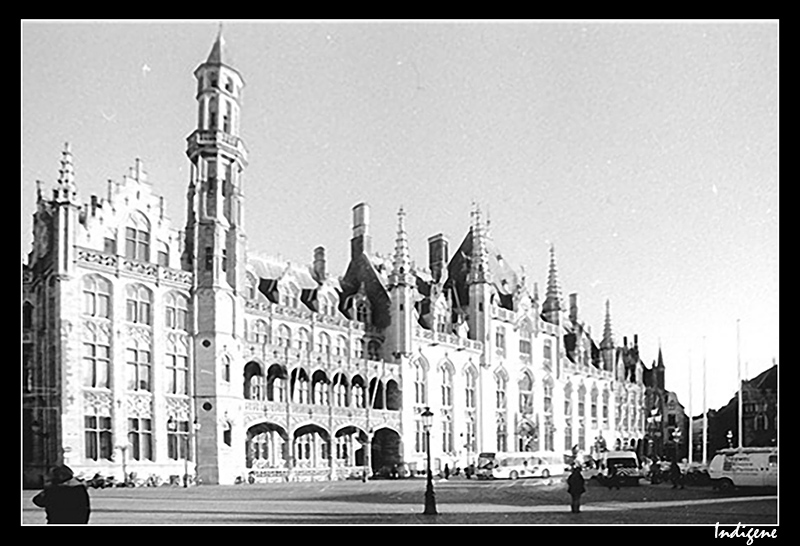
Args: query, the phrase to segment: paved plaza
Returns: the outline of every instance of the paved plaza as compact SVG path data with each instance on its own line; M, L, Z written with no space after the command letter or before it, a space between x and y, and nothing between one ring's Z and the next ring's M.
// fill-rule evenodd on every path
M668 485L643 485L612 490L592 484L584 496L581 514L571 514L565 484L559 480L482 481L459 479L435 482L437 516L423 516L425 481L420 479L394 481L378 480L363 483L358 481L222 486L91 489L92 507L91 525L330 525L361 524L375 525L554 524L649 524L670 525L715 523L757 525L778 524L778 498L775 491L737 491L722 493L703 487L674 490ZM44 511L33 505L30 499L37 491L25 490L22 494L22 525L45 524Z

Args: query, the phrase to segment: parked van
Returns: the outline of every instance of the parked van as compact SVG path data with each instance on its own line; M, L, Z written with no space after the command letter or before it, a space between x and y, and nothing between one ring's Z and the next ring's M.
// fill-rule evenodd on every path
M718 451L709 465L708 472L714 489L727 489L740 486L777 487L777 447L746 447L725 449Z
M598 462L597 475L598 480L604 484L609 477L612 469L615 469L619 484L629 484L638 485L639 481L642 477L642 473L639 467L639 461L635 452L631 451L609 451L602 453Z

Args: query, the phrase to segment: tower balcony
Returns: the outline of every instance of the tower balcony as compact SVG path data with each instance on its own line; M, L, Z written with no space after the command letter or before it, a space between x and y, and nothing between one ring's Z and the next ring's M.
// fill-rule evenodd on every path
M194 157L200 149L211 147L221 149L240 158L243 164L247 165L247 150L242 139L238 137L219 130L195 130L187 139L187 156Z

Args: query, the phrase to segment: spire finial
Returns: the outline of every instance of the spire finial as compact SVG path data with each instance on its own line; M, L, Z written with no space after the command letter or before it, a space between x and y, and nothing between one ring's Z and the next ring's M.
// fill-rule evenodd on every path
M402 205L401 205L398 211L398 223L396 243L393 267L393 274L395 283L399 281L408 282L404 277L409 274L412 267L410 257L407 234L405 228L405 218L406 214Z
M608 298L606 301L606 310L604 327L603 338L601 344L601 348L609 348L613 347L613 336L611 323L610 308L610 301Z
M488 258L488 254L486 246L486 233L484 225L482 221L480 209L476 202L473 215L472 238L472 255L470 276L472 282L488 282L489 273Z
M561 300L561 295L557 277L557 270L555 256L554 244L550 243L550 261L547 286L546 293L546 297L542 307L543 313L548 322L555 323L559 322L558 316L563 307Z

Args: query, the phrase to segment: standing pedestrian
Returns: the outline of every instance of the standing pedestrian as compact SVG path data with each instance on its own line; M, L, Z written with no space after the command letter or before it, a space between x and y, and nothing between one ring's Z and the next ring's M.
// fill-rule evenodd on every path
M585 481L581 473L581 467L578 465L574 465L571 473L567 479L568 491L571 497L571 509L572 513L580 513L580 500L581 496L585 491Z
M449 478L450 474L450 469L448 464L446 463L444 467L444 479L446 480Z
M74 477L72 470L67 465L59 465L52 468L48 474L44 489L31 499L35 505L46 509L47 524L88 524L90 513L90 501L87 489L83 482Z
M670 468L670 479L672 482L672 487L673 489L677 488L684 489L683 479L683 475L681 470L676 460L673 459Z
M619 473L616 464L610 464L608 468L609 471L607 479L607 483L609 490L613 488L620 489L619 480L620 482Z

